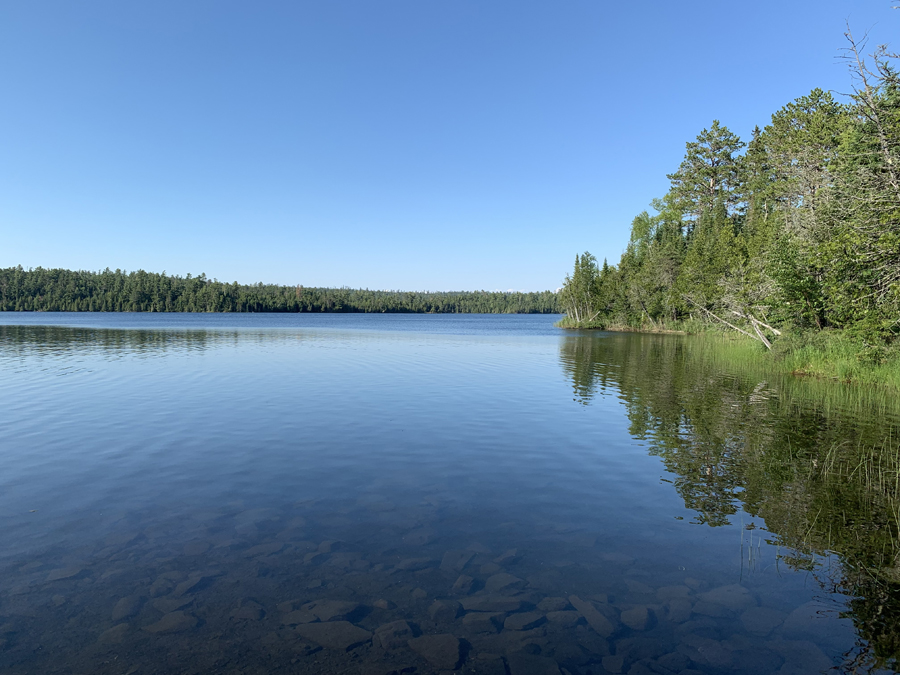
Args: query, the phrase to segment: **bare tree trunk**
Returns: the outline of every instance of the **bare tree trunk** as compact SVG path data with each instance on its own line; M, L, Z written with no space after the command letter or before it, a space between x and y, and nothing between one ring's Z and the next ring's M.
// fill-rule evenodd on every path
M752 323L755 332L764 345L770 350L772 349L772 345L770 341L766 338L760 330L756 322Z
M709 310L695 302L689 297L685 295L684 298L685 299L713 318L742 334L747 336L754 340L758 339L769 349L771 349L771 343L760 334L758 328L756 329L757 335L754 335L740 328L716 315Z
M732 310L732 313L736 315L749 320L754 323L757 323L768 329L773 333L778 336L782 335L781 331L780 331L757 319L751 315L744 314L738 311Z
M647 315L648 319L653 327L656 329L657 325L652 318L647 309L643 300L639 298L638 300L645 314Z

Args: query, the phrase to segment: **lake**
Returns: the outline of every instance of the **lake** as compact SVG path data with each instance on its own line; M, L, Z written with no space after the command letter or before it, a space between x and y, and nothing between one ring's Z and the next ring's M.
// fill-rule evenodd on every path
M837 384L768 377L729 364L709 338L561 331L549 315L372 315L18 314L0 314L0 669L3 673L288 673L549 675L747 673L892 672L900 644L897 419L891 399Z

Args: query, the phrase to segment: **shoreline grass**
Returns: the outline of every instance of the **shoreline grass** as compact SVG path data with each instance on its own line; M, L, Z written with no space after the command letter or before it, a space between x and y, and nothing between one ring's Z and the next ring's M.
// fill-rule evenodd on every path
M884 346L868 344L839 330L829 329L813 332L787 332L774 342L772 350L768 350L759 342L709 323L696 321L636 326L596 323L584 325L565 317L554 325L566 329L579 329L652 334L666 334L713 337L721 339L723 346L729 346L727 361L732 365L752 365L779 374L856 385L877 387L900 393L900 346Z

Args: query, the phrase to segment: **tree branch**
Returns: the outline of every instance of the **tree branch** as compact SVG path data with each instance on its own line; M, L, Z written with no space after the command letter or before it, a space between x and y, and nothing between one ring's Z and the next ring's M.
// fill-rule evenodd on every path
M771 350L771 344L764 337L756 336L740 328L716 315L706 308L692 300L689 296L685 295L683 297L689 302L708 314L710 316L731 328L755 340L758 339Z

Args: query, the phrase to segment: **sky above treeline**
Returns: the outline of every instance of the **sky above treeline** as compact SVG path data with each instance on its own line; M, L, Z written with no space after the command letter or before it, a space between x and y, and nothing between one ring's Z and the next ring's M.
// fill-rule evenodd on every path
M857 35L870 30L870 45L900 40L900 14L891 0L612 3L589 0L558 2L455 0L258 1L50 2L38 0L0 5L0 266L199 272L227 281L417 290L541 290L559 288L577 253L586 250L616 263L627 242L631 219L669 188L665 174L677 170L686 143L716 118L746 139L780 107L816 87L847 93L851 79L839 56L847 20Z

